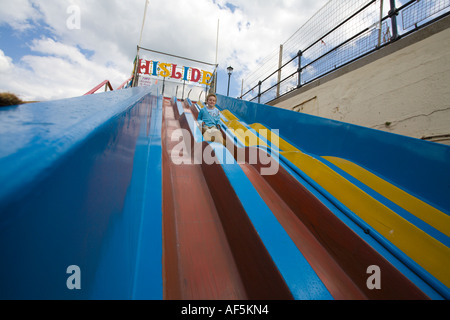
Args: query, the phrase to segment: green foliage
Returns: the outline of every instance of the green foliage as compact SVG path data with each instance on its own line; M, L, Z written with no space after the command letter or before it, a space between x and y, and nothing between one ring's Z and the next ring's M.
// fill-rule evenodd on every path
M7 93L0 93L0 107L3 106L7 106L16 105L24 103L21 99L18 98L15 94L9 93L5 92Z

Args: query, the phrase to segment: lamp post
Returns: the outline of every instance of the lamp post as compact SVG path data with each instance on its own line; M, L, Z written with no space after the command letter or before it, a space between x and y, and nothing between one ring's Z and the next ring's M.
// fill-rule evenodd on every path
M230 82L231 75L233 71L233 69L230 65L227 69L228 75L229 76L228 81L227 96L229 96L229 92Z

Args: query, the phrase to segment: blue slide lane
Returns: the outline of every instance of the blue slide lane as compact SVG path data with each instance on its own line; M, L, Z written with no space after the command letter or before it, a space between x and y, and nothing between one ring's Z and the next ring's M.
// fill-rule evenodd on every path
M247 214L261 239L296 300L329 300L333 298L320 279L299 250L250 182L245 174L229 152L223 145L216 143L210 143L229 181L240 200Z

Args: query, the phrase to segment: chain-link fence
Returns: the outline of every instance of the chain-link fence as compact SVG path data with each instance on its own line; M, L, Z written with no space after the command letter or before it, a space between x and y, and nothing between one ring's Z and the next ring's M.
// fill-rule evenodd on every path
M263 103L266 103L319 78L412 32L435 20L448 14L450 10L450 0L419 0L407 1L385 0L331 0L321 9L294 34L269 56L265 58L256 71L250 74L243 80L245 93L241 94L242 99Z

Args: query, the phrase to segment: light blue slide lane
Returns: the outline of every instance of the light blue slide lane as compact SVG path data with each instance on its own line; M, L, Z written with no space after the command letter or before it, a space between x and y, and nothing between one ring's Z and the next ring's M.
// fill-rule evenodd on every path
M161 147L162 98L154 96L148 96L141 103L139 115L141 119L139 126L139 133L134 154L132 176L127 191L122 212L110 221L110 227L103 240L103 248L100 255L100 259L90 299L108 299L161 300L163 296L162 271L162 190L161 170L162 166Z
M162 96L158 96L156 103L151 103L151 120L149 136L147 137L148 145L144 150L146 153L145 172L141 172L144 183L144 187L141 216L136 266L132 298L139 300L147 299L154 300L163 300L162 267L162 173L162 154L161 137L162 115ZM141 135L146 133L146 125L141 131Z

